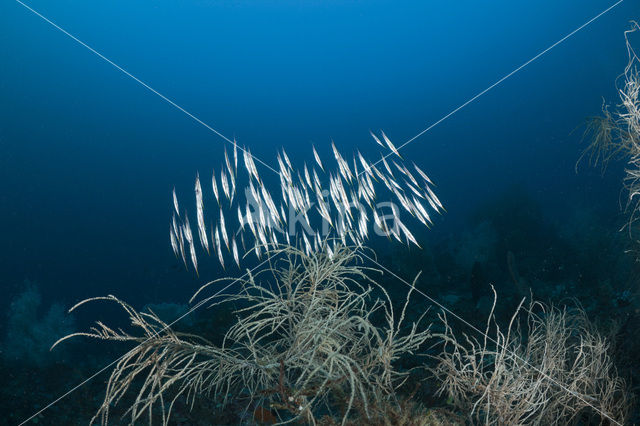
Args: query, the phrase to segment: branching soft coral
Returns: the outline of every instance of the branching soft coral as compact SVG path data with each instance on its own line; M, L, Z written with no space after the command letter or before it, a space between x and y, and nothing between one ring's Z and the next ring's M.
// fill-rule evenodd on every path
M234 302L242 307L236 310L237 322L226 332L222 345L217 346L197 336L175 332L152 312L138 312L129 305L112 296L89 299L72 308L97 300L114 301L125 310L139 334L116 331L99 322L89 333L76 333L66 337L85 336L112 341L130 341L137 344L116 365L108 382L105 398L96 416L106 425L109 421L109 411L130 389L137 378L140 382L137 395L128 410L133 423L147 412L151 421L154 404L158 407L163 423L167 423L177 397L185 394L190 401L202 396L218 397L226 403L230 395L247 394L248 404L256 401L278 410L281 422L301 419L314 424L320 407L330 407L331 393L346 394L344 422L355 402L367 413L373 405L391 397L405 375L396 371L392 365L401 355L418 350L430 335L428 329L419 331L417 322L404 328L405 313L413 287L409 291L399 317L385 290L369 277L371 270L362 266L355 250L343 247L338 249L332 258L322 253L307 255L291 246L272 253L278 259L266 270L242 280L240 292L217 296L212 305ZM383 313L387 324L381 328L373 324L372 316ZM379 289L384 298L373 298L374 288ZM206 285L197 292L197 296L217 281ZM165 404L171 388L171 401Z
M576 169L580 161L587 157L590 164L595 166L599 164L603 172L611 160L617 158L623 158L627 160L626 176L623 180L628 193L627 202L627 209L630 213L630 224L636 219L636 214L640 209L640 72L638 68L640 60L630 40L631 35L640 29L639 23L633 22L631 29L625 32L625 40L629 58L623 74L620 79L621 83L618 88L620 103L612 113L606 104L603 105L603 116L589 119L585 133L585 137L589 139L590 143L579 158Z
M489 425L522 424L564 425L574 423L586 414L606 424L624 424L629 411L628 389L624 381L618 376L609 353L609 344L593 327L582 310L562 310L533 302L527 307L519 307L506 329L501 330L491 311L485 334L489 337L479 340L467 335L461 336L454 333L445 316L441 317L446 331L438 336L444 341L444 351L436 357L439 364L433 371L442 383L440 393L446 394L457 408L467 413L472 423Z
M625 158L629 155L631 146L628 145L626 139L619 138L618 131L618 125L616 121L609 110L609 106L603 102L602 111L603 115L591 117L587 119L586 126L583 136L583 140L590 140L589 144L584 150L577 161L575 167L576 172L581 161L587 160L589 165L593 167L599 166L603 175L606 170L608 165L612 160Z

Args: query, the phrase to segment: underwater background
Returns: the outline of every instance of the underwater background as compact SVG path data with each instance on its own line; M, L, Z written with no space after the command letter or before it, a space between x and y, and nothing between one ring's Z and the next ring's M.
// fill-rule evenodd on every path
M95 318L95 309L66 316L63 311L83 298L113 294L135 306L168 303L184 305L203 281L240 271L233 266L223 272L212 259L197 276L173 256L168 237L172 189L190 195L196 171L206 175L221 162L224 141L14 1L0 3L0 321L1 346L0 371L0 424L17 424L120 355L118 348L76 341L49 353L48 347L63 334L86 328ZM284 147L294 163L310 162L311 143L328 158L332 139L343 152L377 153L368 131L382 129L399 146L614 3L603 1L474 2L388 1L119 1L101 2L32 0L28 5L225 135L250 148L255 157L274 165L277 151ZM485 319L489 308L481 303L492 282L504 302L504 312L512 312L518 301L513 289L514 270L529 283L536 298L558 304L576 297L592 319L617 322L621 373L637 390L640 361L636 239L622 228L628 219L620 204L625 161L612 162L604 174L584 161L574 168L586 144L581 141L586 117L600 114L603 98L616 103L616 81L628 61L623 32L640 16L639 2L625 1L405 147L400 153L428 172L446 209L429 231L418 234L424 250L371 241L382 263L407 279L422 269L421 289L470 321ZM45 424L86 424L100 402L105 377L99 377L33 420ZM431 305L425 299L413 299L423 308Z

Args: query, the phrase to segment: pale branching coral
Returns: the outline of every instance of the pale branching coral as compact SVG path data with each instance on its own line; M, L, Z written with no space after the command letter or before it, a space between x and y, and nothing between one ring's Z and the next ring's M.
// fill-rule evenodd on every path
M441 316L446 331L438 336L444 341L444 351L436 357L439 363L433 372L443 382L439 393L445 393L457 408L468 413L470 420L475 424L503 425L507 424L562 425L574 423L582 416L590 416L604 423L624 424L629 412L629 404L626 384L617 374L609 353L609 343L593 327L582 310L559 309L532 302L528 307L519 306L506 329L501 329L491 312L484 337L481 341L466 335L455 335L445 316Z
M579 158L578 163L586 157L592 165L600 165L603 171L611 160L617 158L623 158L627 160L626 176L623 180L628 193L626 206L630 214L629 224L634 221L637 213L640 209L640 71L638 67L640 60L630 40L631 35L640 29L636 22L632 22L632 28L624 33L628 55L628 63L620 80L618 91L621 103L610 113L608 105L603 105L603 116L589 119L585 135L591 142Z
M618 127L616 122L609 110L609 106L603 101L602 111L603 115L591 117L587 119L586 126L583 136L583 140L590 140L589 144L583 151L575 165L576 172L581 161L587 160L589 165L593 167L599 166L603 174L611 160L625 158L629 155L631 147L626 144L626 140L618 138Z
M629 41L629 35L640 29L639 25L634 22L631 30L627 31L625 35L629 57L629 62L625 69L623 83L619 91L621 102L619 109L617 122L618 126L619 138L622 144L629 146L630 157L626 171L625 183L628 193L627 208L632 212L630 222L635 219L635 214L640 208L640 72L638 68L640 60Z
M132 423L146 413L151 421L153 405L158 406L163 422L167 423L177 396L184 395L191 401L200 396L216 397L227 403L230 396L245 395L248 404L255 402L275 408L282 422L301 419L314 424L319 409L330 406L332 394L345 395L344 422L355 403L368 413L375 404L391 397L405 376L394 369L393 364L400 356L418 350L430 335L428 329L419 330L418 322L405 326L405 313L413 287L409 291L401 312L396 312L385 290L370 278L371 270L362 266L355 251L341 246L331 257L322 253L307 255L291 246L272 253L276 259L269 268L242 280L240 292L222 295L210 300L212 305L232 303L240 307L236 310L237 322L227 330L221 345L217 346L197 336L175 332L152 312L139 312L113 296L90 299L73 308L94 300L115 301L126 311L139 335L116 331L101 323L87 333L76 333L69 336L86 336L113 341L130 341L138 344L117 363L110 376L104 401L96 415L106 425L109 421L109 411L130 389L137 378L140 382L135 399L128 409ZM386 318L384 326L375 326L372 319L376 314ZM215 283L209 283L197 292L195 297Z

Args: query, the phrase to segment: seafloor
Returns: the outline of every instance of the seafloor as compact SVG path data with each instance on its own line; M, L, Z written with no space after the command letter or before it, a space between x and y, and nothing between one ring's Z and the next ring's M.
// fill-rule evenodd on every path
M421 236L422 249L390 248L385 242L373 247L381 263L409 278L422 269L418 288L483 330L492 302L491 283L498 293L497 322L504 325L509 321L524 292L549 305L582 307L589 318L609 341L618 374L627 381L630 395L637 394L640 378L640 304L637 281L640 271L636 240L627 230L617 232L627 219L625 215L599 211L592 207L575 207L560 216L552 214L522 188L516 186L477 208L456 227L445 232L434 230ZM5 310L9 315L1 324L4 341L0 376L3 384L0 391L0 424L18 424L121 355L129 346L76 339L48 352L49 340L78 328L62 311L62 306L41 299L38 283L29 283L21 293L15 294ZM272 412L262 407L252 407L247 412L240 395L231 395L230 404L222 408L218 398L198 398L192 408L181 397L173 410L171 425L192 425L273 423ZM403 402L405 409L430 418L430 424L469 424L463 412L456 411L447 398L436 394L439 384L426 368L415 369L399 394L412 400ZM33 419L30 424L63 425L87 424L101 403L108 374L103 372ZM178 326L182 330L203 335L216 342L234 319L229 307L199 310ZM414 295L407 319L415 319L431 306L427 319L438 332L438 309L420 295ZM432 366L430 356L439 348L426 346L424 353L399 360L400 370ZM165 311L169 318L185 310L184 300L154 301L156 312ZM402 303L406 289L388 274L380 277L381 283ZM129 417L120 417L128 402L123 400L111 413L109 424L127 424ZM587 414L574 420L576 424L591 424L596 418ZM640 411L633 409L630 424L640 423ZM452 325L462 332L470 330L452 320ZM326 412L328 424L332 413ZM60 300L65 306L72 301ZM375 425L376 418L366 422Z

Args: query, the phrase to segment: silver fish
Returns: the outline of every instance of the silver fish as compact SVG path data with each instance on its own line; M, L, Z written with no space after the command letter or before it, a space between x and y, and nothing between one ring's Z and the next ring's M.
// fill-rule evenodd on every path
M329 259L333 259L334 255L334 253L329 244L327 244L326 249Z
M380 145L381 147L386 148L385 146L375 134L371 131L370 132L371 136L372 136L376 143Z
M390 227L389 230L390 233L398 242L403 243L403 242L399 233L397 232L396 227Z
M297 173L297 181L302 188L306 188L307 187L307 183L306 182L302 177L299 171Z
M324 172L324 168L322 164L321 160L314 146L312 145L313 154L316 162L323 172Z
M173 229L174 235L177 237L175 238L179 238L179 229L177 223L176 216L175 212L172 216L172 222L171 224Z
M176 235L175 237L174 231L172 226L170 226L170 240L173 251L175 256L178 257L179 253L179 250Z
M227 153L226 146L225 147L224 152L224 156L225 162L228 172L232 179L234 176L234 172L232 167Z
M279 167L280 174L281 180L288 183L291 179L291 177L283 161L280 156L280 154L277 155L277 160Z
M254 248L256 255L258 259L261 259L261 255L260 246L259 244L255 244Z
M222 209L220 209L220 232L221 234L226 247L229 249L229 240L225 224L225 221Z
M432 224L433 223L428 213L420 201L414 197L412 197L413 199L413 203L420 215L417 215L418 218L422 217L423 218L422 222L428 227L429 225L424 221L426 221Z
M377 176L378 176L378 178L384 182L387 178L385 174L384 174L379 170L373 166L372 167L372 168Z
M197 274L197 260L193 240L192 234L188 217L185 213L185 222L182 228L183 228L184 236L189 246L189 249L192 262Z
M230 178L231 188L229 202L230 207L231 207L236 191L236 180L234 175L232 174L230 174Z
M433 210L437 212L439 211L438 208L438 207L434 202L431 197L426 197L427 200Z
M284 149L282 151L283 157L289 169L289 170L293 170L293 168L289 158Z
M443 206L437 197L429 187L430 186L426 186L426 190L428 191L430 197L440 208L440 209L444 210ZM434 210L439 211L438 209L434 209Z
M394 187L399 190L403 190L403 188L392 178L388 178L388 182Z
M313 188L313 187L308 169L306 163L304 165L304 176L309 188Z
M360 212L359 231L360 234L363 239L367 238L368 234L368 226L367 228L368 218L366 212L363 208Z
M267 206L269 210L270 216L274 223L280 222L278 215L278 211L269 192L267 191L265 186L263 184L261 187L262 197Z
M237 245L234 237L232 240L232 251L235 263L236 263L238 267L240 266L239 263L239 257Z
M339 167L340 174L342 174L346 181L350 181L353 177L353 176L348 166L347 162L343 159L341 155L337 149L333 141L332 140L331 144L334 155Z
M177 236L180 252L181 257L185 266L189 266L187 264L184 247L184 232L182 227L179 227L179 233L175 235Z
M321 182L316 171L314 167L313 170L314 180L316 187L316 191L318 191L319 189L320 193L322 188Z
M220 204L218 188L215 174L215 170L213 170L212 173L212 186L214 195L217 203Z
M266 236L264 231L264 227L259 226L257 227L258 235L258 239L262 245L266 248L267 246L267 241Z
M417 241L413 235L409 230L402 222L398 221L398 225L409 241L418 247L421 248Z
M287 216L286 216L284 208L282 204L280 204L280 211L283 222L287 222L286 221Z
M244 227L245 223L244 224L244 219L242 214L240 206L238 206L237 209L238 218L239 224L240 225L239 228L241 231Z
M404 165L399 165L395 160L391 160L394 165L396 168L398 170L407 177L417 186L419 186L419 185L415 179L411 174L406 168Z
M198 274L198 266L196 254L194 246L193 241L189 241L189 246L191 258L196 274Z
M249 227L252 232L252 233L255 237L256 233L255 225L248 203L245 208L246 216L246 223L248 223Z
M365 174L365 180L367 184L369 191L370 196L374 199L375 199L375 188L373 183L371 179L372 176L368 174Z
M404 182L409 189L415 194L419 197L424 199L425 197L425 195L412 185L412 184L405 180Z
M214 240L216 248L216 251L218 255L218 258L220 262L222 267L224 268L224 258L222 252L218 226L216 226L214 236Z
M402 158L396 148L383 131L381 131L381 133L385 142L388 146L391 151L399 157Z
M222 189L225 196L229 201L230 199L230 189L226 173L222 169L220 175Z
M245 165L250 175L254 177L256 181L260 182L260 178L252 156L248 150L245 150L244 153L243 157L244 159Z
M179 211L179 207L178 200L176 194L175 188L174 186L172 194L173 198L173 202L175 211L178 216L180 215Z
M233 152L234 166L234 170L237 174L238 159L238 157L237 150L238 146L236 142L235 137L233 141L234 148Z
M197 217L197 222L200 240L201 244L206 251L209 252L209 245L205 226L203 208L203 201L202 190L199 177L199 174L197 174L195 184L196 205Z
M425 173L414 163L414 167L424 180L430 184L433 185L433 183Z
M182 227L183 228L185 239L186 237L187 242L192 243L193 241L191 229L188 216L187 216L185 212L185 221Z
M266 221L262 202L258 201L258 228L265 228L267 224Z
M303 239L305 244L305 253L308 255L312 253L313 251L310 243L306 235L306 232L302 232Z
M387 159L383 156L382 155L381 161L382 161L384 166L388 173L391 177L394 177L394 175L386 160Z
M360 162L364 169L363 172L364 173L368 174L372 174L372 172L370 164L366 162L366 161L360 152L361 151L357 151L358 158Z
M413 215L414 213L414 209L412 205L407 198L400 190L395 190L394 188L394 193L401 204L406 211Z
M333 226L332 220L330 215L327 209L327 207L323 200L318 199L318 203L316 207L322 218L324 218L330 226Z

